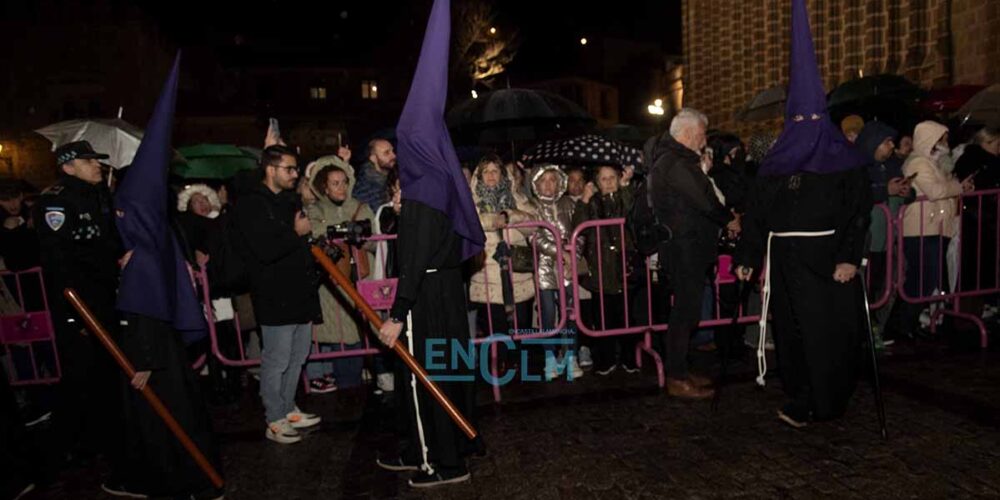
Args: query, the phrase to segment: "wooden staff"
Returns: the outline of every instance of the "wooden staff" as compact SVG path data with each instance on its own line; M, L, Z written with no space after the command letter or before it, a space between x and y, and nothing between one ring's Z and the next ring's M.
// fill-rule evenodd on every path
M478 434L466 419L433 381L429 379L427 373L406 348L399 342L395 342L393 349L414 374L420 382L446 411L449 416L470 439L474 439ZM348 278L344 276L323 249L314 245L311 249L313 255L334 281L350 298L361 313L374 325L376 330L380 329L383 323L379 316L361 296Z
M222 478L161 401L147 383L140 391L153 409L160 417L216 488L221 489L224 483ZM94 315L73 288L68 288L63 291L66 298L79 314L90 331L94 333L123 370L130 381L135 377L136 370Z

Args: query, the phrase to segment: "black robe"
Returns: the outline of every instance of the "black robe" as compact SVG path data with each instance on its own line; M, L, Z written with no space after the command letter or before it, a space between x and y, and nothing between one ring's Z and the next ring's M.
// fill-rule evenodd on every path
M856 383L863 316L861 281L857 278L843 285L833 279L836 264L849 263L859 267L864 253L871 203L867 174L862 168L838 173L757 178L743 223L743 236L735 260L736 264L757 269L763 268L769 232L816 232L834 229L836 234L824 237L774 237L771 246L771 289L770 310L780 372L784 388L796 410L819 420L842 416Z
M179 334L167 323L141 315L127 314L128 324L120 340L120 347L137 371L152 371L148 384L192 440L221 475L222 469L215 440L211 432L210 419L197 377ZM206 476L141 394L131 387L130 381L125 381L123 415L126 423L123 433L126 446L126 470L122 478L129 487L152 496L169 496L195 494L211 490L212 486Z
M474 372L459 355L456 365L452 365L452 344L456 343L468 351L470 342L466 298L462 276L461 240L452 229L452 224L445 214L417 201L405 200L402 205L398 228L397 250L399 279L391 317L404 320L409 312L412 316L413 356L427 371L431 377L449 377L452 381L437 380L439 387L465 417L471 421L474 404ZM417 381L418 402L429 462L436 467L464 469L464 458L472 449L472 444L422 385ZM399 412L405 432L401 456L409 463L422 463L414 403L411 371L400 361L396 374L397 394L402 397ZM428 369L427 356L427 339L444 339L432 349L445 355L434 358L434 363L444 365L444 369ZM397 340L407 346L407 331Z

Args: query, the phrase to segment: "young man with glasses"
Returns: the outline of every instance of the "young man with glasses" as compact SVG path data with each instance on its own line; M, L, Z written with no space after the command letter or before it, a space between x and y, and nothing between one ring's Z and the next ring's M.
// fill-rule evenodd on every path
M240 198L234 209L234 218L246 249L254 312L260 325L263 344L260 374L260 392L265 409L267 426L265 437L279 443L288 444L300 441L302 436L295 430L316 425L321 421L318 416L300 411L294 399L302 368L310 350L312 322L321 315L317 292L318 278L308 244L311 225L294 190L299 173L295 150L283 145L266 147L261 156L262 182Z

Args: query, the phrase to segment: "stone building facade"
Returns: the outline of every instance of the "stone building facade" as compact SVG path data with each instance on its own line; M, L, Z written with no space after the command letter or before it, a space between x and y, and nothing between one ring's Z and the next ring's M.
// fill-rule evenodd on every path
M827 90L859 76L889 73L902 75L926 89L939 88L957 84L992 84L1000 81L1000 0L807 0L817 57ZM682 17L685 67L684 104L705 111L715 127L738 131L744 135L760 130L780 128L780 119L756 123L735 121L734 114L757 93L770 87L786 84L788 79L790 0L683 0Z

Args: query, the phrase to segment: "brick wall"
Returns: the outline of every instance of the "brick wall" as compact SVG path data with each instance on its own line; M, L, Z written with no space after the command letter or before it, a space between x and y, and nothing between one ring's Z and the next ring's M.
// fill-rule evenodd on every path
M903 75L926 89L962 83L987 84L1000 82L1000 0L807 0L818 61L827 91L839 84L863 74L895 73ZM733 130L745 136L757 131L780 128L781 119L758 123L743 123L734 120L733 115L757 93L770 87L787 83L788 71L790 0L683 0L683 15L685 74L684 105L700 109L710 117L712 127Z

